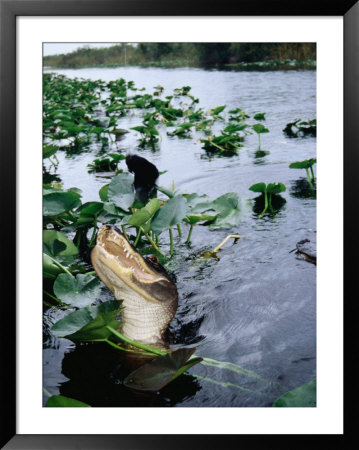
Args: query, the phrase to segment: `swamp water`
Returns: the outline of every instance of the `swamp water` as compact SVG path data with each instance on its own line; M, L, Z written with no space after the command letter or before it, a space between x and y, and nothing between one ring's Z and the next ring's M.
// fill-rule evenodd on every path
M258 217L261 210L256 204L239 225L229 229L212 231L200 224L194 227L190 246L184 244L189 229L182 225L183 236L179 237L174 229L175 253L165 268L174 275L179 295L179 307L169 329L170 345L196 346L196 355L233 364L222 367L199 364L158 392L142 392L129 389L122 385L122 379L129 371L120 352L100 343L75 344L66 339L54 337L48 329L64 315L63 310L45 309L43 386L52 394L61 394L97 406L258 407L270 406L282 394L312 380L316 375L316 266L302 259L293 252L297 242L306 239L316 242L316 200L299 189L305 178L305 171L289 169L289 163L316 157L316 139L312 137L289 139L282 131L286 124L297 118L307 121L316 117L316 71L300 71L241 72L193 69L146 69L129 67L111 69L50 70L68 77L108 81L122 78L151 93L158 84L164 87L163 98L182 86L191 86L191 92L205 111L220 105L226 105L224 113L239 107L251 117L246 121L252 125L254 114L264 112L266 119L263 123L270 131L261 135L261 151L256 133L246 137L237 155L222 157L206 154L199 139L204 135L193 130L191 139L167 136L165 126L159 125L161 140L152 148L139 148L138 133L133 130L115 145L124 153L130 151L148 159L162 172L157 184L170 188L173 182L176 189L182 192L206 194L213 199L227 192L237 192L240 198L255 199L258 195L248 189L255 183L283 182L287 189L280 195L286 201L275 213ZM99 156L94 146L90 151L72 155L57 151L58 164L57 173L65 189L75 186L82 190L82 202L99 201L98 190L109 181L110 174L89 174L87 165ZM218 253L219 260L198 258L203 251L214 249L230 232L242 236L237 242L229 241ZM137 113L127 115L118 121L117 127L127 129L141 124L141 116ZM169 240L166 233L161 236L162 250L169 254ZM216 120L213 133L227 125ZM103 287L103 301L114 297ZM127 170L125 162L121 161L118 167Z

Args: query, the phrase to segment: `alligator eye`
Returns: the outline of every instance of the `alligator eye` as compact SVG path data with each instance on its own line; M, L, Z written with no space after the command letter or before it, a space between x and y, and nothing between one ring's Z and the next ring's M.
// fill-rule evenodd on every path
M159 264L159 261L157 256L155 255L148 255L147 258L150 262L155 264Z

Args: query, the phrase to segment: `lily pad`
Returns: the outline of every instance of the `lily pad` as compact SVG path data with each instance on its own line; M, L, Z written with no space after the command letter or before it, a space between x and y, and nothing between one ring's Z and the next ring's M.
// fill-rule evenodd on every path
M81 205L75 212L76 215L87 216L96 216L102 211L103 207L103 203L101 202L97 202L93 201L95 202L87 202Z
M152 221L151 229L157 234L159 234L166 230L167 230L181 222L186 215L187 211L187 203L185 199L182 195L177 195L167 201L157 212Z
M43 238L44 252L52 256L60 255L61 256L72 256L78 254L78 249L73 242L68 239L65 235L60 232L56 230L43 230ZM61 250L59 244L61 244L64 246Z
M304 169L312 167L316 162L316 158L312 158L310 159L298 162L294 162L289 165L290 168L299 169Z
M231 192L233 193L227 193L219 197L212 202L212 207L217 213L215 220L209 224L209 229L217 229L230 228L238 225L243 218L245 214L249 213L250 207L250 202L245 199L240 199L237 193Z
M44 145L43 148L43 159L49 158L50 157L56 153L58 149L58 147L54 145Z
M89 407L91 406L87 404L78 400L67 397L60 395L52 395L48 400L45 406L48 407Z
M146 223L147 221L151 219L158 210L160 207L160 202L157 198L153 198L142 208L137 210L127 221L128 225L139 227Z
M81 195L78 193L71 190L66 192L54 192L46 193L43 197L43 216L55 216L71 210L79 206L81 203L80 199Z
M280 182L276 182L274 183L269 183L267 186L267 192L270 194L274 194L276 195L286 190L286 188L284 184Z
M135 199L135 194L133 184L134 179L133 175L127 172L119 174L112 178L108 188L108 197L109 201L115 203L117 206L127 212Z
M252 126L253 130L257 133L259 134L263 133L267 133L270 131L261 123L257 123L253 125Z
M53 258L51 258L48 254L44 253L43 254L43 276L46 278L55 279L57 275L63 272L63 271L60 267L55 264Z
M200 357L189 359L195 351L195 348L190 349L186 348L182 348L165 355L158 357L129 374L124 381L124 385L133 389L144 391L157 391L161 389L191 367L196 364L202 361Z
M273 403L273 407L316 407L316 378L308 383L305 384L293 390L286 393L280 397Z
M259 182L261 183L257 183L251 186L249 189L250 190L257 193L264 193L266 191L267 187L265 183L263 182Z
M56 279L53 287L55 295L66 304L79 308L90 305L92 303L100 297L101 289L101 284L99 279L95 275L80 274L76 275L76 278L66 273L61 273Z
M104 187L103 185L99 191L99 195L100 199L104 202L108 202L108 194L109 184L105 184Z
M107 339L112 333L105 327L110 326L117 329L121 323L116 320L116 318L119 313L121 301L115 300L112 301L108 301L95 306L88 306L75 311L69 314L62 319L55 323L51 329L52 333L57 337L65 337L74 341L83 341L102 340Z

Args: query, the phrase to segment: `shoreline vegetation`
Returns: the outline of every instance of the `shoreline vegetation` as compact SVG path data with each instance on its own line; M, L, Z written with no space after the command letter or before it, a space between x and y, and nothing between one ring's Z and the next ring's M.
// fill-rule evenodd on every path
M44 68L58 68L69 69L99 67L106 67L110 68L128 66L169 68L190 67L212 68L230 70L316 70L316 43L310 43L173 43L140 43L138 44L120 44L105 48L91 48L85 45L70 53L57 55L48 55L43 58Z

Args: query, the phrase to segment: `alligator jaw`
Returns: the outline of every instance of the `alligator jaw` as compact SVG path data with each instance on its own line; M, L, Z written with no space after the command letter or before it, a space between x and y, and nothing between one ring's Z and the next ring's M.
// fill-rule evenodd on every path
M98 234L97 243L91 253L92 264L98 275L104 283L114 294L116 298L123 301L123 309L121 313L121 332L131 339L150 344L162 345L164 334L177 309L178 297L176 286L166 274L163 268L150 265L124 237L115 227L103 226Z
M166 295L153 295L155 290L158 294L161 290L154 287L160 285L164 294L167 289L171 290L173 283L167 277L151 268L142 257L131 245L117 229L112 227L104 226L99 232L96 245L91 254L92 264L102 280L109 288L113 292L115 292L115 288L105 275L100 276L104 265L109 270L117 277L121 279L125 284L147 300L153 302L160 302L166 300Z

